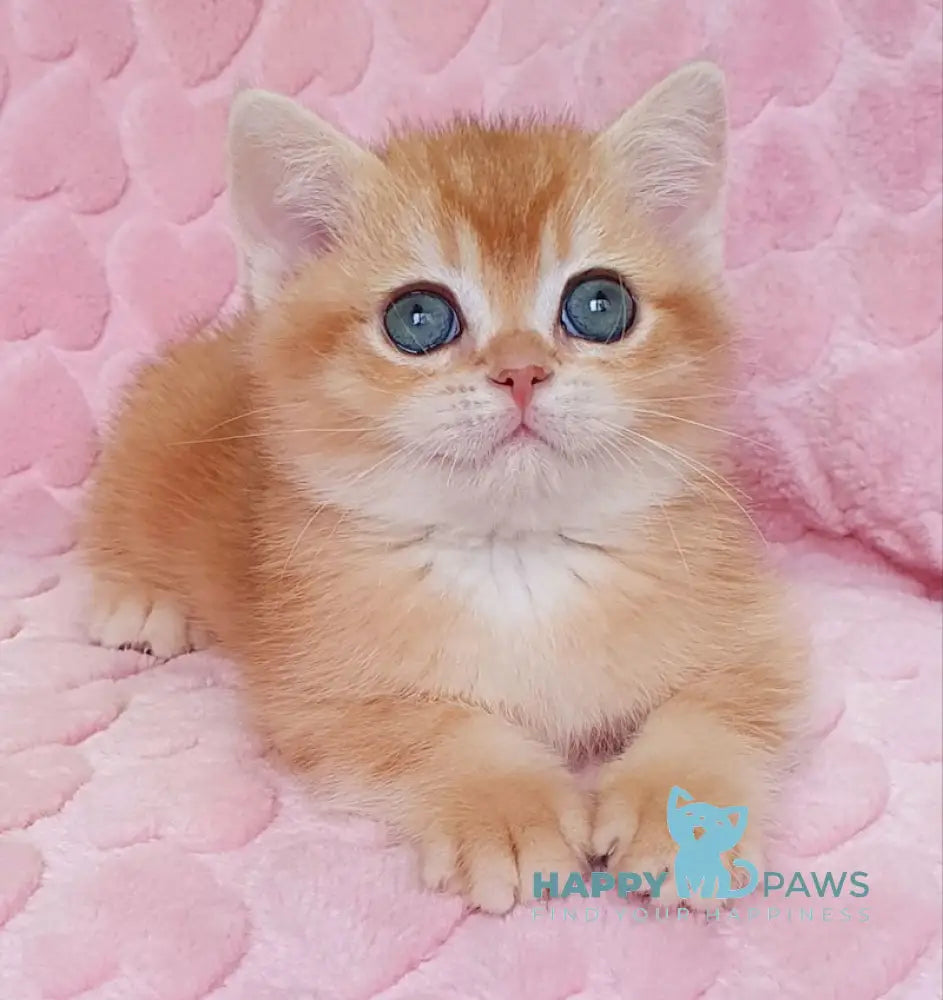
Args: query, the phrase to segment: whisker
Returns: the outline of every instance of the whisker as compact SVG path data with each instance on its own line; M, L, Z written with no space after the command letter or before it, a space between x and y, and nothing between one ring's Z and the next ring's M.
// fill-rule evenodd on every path
M281 570L280 579L281 583L293 557L302 539L307 531L322 511L328 506L327 502L321 502L315 509L311 516L305 523L300 531L287 555Z
M665 521L685 570L689 577L692 575L689 563L681 546L665 504L660 501L658 503L665 518Z
M375 429L375 425L365 425L358 427L345 427L329 428L319 427L289 428L207 438L185 440L170 443L174 446L183 446L224 442L237 440L267 437L277 437L295 434L329 433L353 433L362 434L371 430Z
M207 433L229 424L248 417L303 406L303 402L292 402L272 405L258 408L237 414L219 422L205 429Z
M681 461L687 464L696 471L700 471L700 474L726 497L732 503L737 507L750 523L765 546L769 544L756 521L744 505L726 488L717 481L717 476L735 491L747 496L742 491L728 480L704 466L700 466L696 461L659 443L653 442L658 446L663 448L673 454Z
M756 439L713 425L657 410L638 407L634 407L634 412L677 421L721 434L726 436L744 441L770 451L776 450L769 445Z
M685 487L692 490L700 496L712 507L716 510L716 495L706 491L701 483L684 474L683 469L677 467L667 460L655 449L649 446L643 441L639 439L633 439L633 445L642 447L662 468L666 468L679 475Z
M642 464L625 450L616 450L617 457L620 455L628 460L634 470L640 474L654 497L665 519L666 524L687 575L691 577L691 569L674 528L666 506L656 494L654 490L650 479L645 472ZM613 454L609 443L604 440L600 442L608 453Z
M658 369L648 372L640 373L634 376L633 381L649 381L671 372L683 369L699 363L726 348L727 344L719 344L702 354L690 357Z
M683 461L691 462L691 467L702 474L706 474L714 477L724 483L728 488L746 499L750 499L749 495L741 488L718 472L687 453L661 442L655 440L633 429L624 428L624 431L647 441L654 446L671 454Z
M694 400L727 398L736 396L749 395L745 390L733 389L719 392L679 396L659 397L649 397L644 401L655 403L687 401Z
M732 490L746 497L745 493L722 475L699 462L693 457L629 428L621 428L610 424L612 430L623 435L627 435L637 442L643 441L677 459L705 479L738 508L751 524L764 545L768 543L759 526L746 508L721 482L725 483Z
M379 460L368 468L359 472L353 476L341 481L342 488L347 488L355 484L385 464L396 459L402 455L415 451L416 445L410 444L402 446ZM282 578L287 569L304 536L320 513L329 505L329 501L323 501L315 510L300 531L287 556L282 569ZM347 514L342 510L341 521ZM335 525L334 532L339 526Z

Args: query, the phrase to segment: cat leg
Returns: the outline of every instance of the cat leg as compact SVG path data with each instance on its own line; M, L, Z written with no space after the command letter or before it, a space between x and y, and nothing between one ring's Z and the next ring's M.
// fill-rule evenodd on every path
M379 817L393 824L419 847L421 877L427 888L458 893L472 905L487 912L504 913L517 902L535 898L535 875L547 880L555 872L561 889L571 873L584 871L589 832L588 813L574 777L555 754L503 719L463 705L383 697L363 701L314 699L304 704L279 702L275 690L269 712L262 706L262 716L276 746L289 762L344 799L352 799Z
M93 584L88 621L88 635L94 643L113 648L130 648L149 653L161 659L168 659L206 644L206 636L189 622L179 603L169 595L162 594L139 585L96 579Z

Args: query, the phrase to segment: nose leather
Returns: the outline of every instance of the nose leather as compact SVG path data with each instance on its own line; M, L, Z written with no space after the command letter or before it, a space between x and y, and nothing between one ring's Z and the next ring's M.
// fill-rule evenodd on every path
M533 364L515 368L505 368L489 376L492 382L508 388L517 407L523 412L530 403L533 396L535 386L548 378L550 373L543 367Z

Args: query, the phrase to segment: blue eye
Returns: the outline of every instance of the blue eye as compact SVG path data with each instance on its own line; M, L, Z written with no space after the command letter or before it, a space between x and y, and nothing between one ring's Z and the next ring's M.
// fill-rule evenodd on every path
M572 281L564 295L561 307L561 322L567 333L571 336L593 342L607 344L620 340L632 327L636 314L636 303L629 291L617 276L604 273L584 275Z
M419 355L433 351L455 340L461 334L461 326L456 310L444 296L436 292L423 290L413 290L403 294L391 302L384 313L384 324L388 337L398 349L408 354Z

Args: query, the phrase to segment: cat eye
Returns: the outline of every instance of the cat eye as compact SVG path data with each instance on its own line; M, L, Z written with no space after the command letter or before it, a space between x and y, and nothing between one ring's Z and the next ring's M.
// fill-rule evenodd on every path
M636 314L636 303L630 292L618 276L609 272L592 272L577 277L570 282L562 299L560 320L563 327L570 336L592 342L606 344L621 340L632 327Z
M445 295L433 290L413 289L401 294L390 302L384 313L384 326L388 337L398 349L408 354L419 355L431 352L455 340L461 334L461 325L457 311Z

